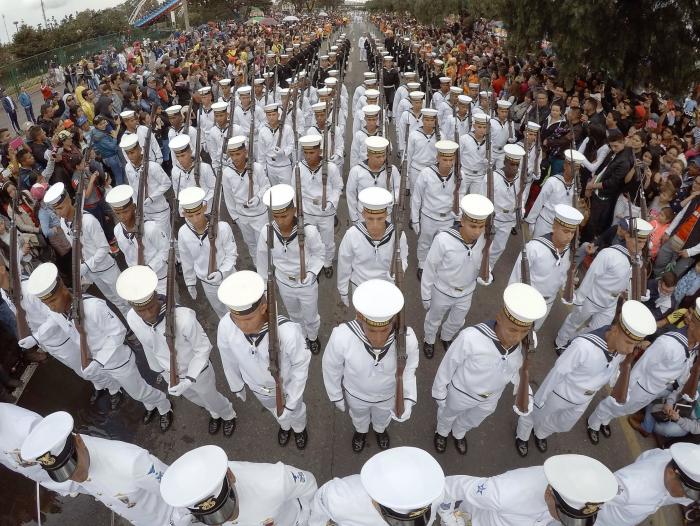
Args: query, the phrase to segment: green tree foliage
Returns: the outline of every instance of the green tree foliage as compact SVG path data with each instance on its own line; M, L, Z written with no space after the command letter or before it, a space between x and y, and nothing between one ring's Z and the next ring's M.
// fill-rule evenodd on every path
M257 7L263 10L267 10L271 5L271 0L189 0L188 7L191 25L196 25L212 21L232 19L244 21L248 19L250 11L252 7Z

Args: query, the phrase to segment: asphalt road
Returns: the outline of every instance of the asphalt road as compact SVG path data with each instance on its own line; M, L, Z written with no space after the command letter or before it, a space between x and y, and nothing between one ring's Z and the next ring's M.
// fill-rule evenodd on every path
M114 413L104 407L105 399L96 407L88 407L90 386L54 360L38 367L20 401L21 405L43 414L64 409L72 413L80 430L92 434L135 443L150 451L169 464L191 448L216 443L225 449L231 459L258 462L283 462L313 472L320 485L332 478L357 473L365 461L379 450L373 437L369 435L366 449L359 455L352 452L350 445L353 429L348 415L339 413L328 400L323 386L320 355L312 358L305 395L309 419L309 442L306 451L299 452L291 442L285 449L276 445L277 426L271 415L251 395L244 404L229 392L217 350L211 354L220 391L231 399L238 414L237 431L228 440L220 433L212 438L207 431L208 416L202 409L183 399L174 400L175 419L172 428L163 435L155 421L147 427L141 424L142 406L129 399ZM541 464L547 456L564 453L581 453L597 458L614 470L631 463L641 451L655 447L654 440L637 437L625 422L613 422L611 439L602 438L597 448L588 441L583 417L570 433L550 437L548 455L540 454L532 444L528 458L519 458L514 447L514 435L517 418L512 409L513 399L510 389L506 389L496 412L478 428L467 434L469 450L466 456L458 456L450 439L447 452L436 456L447 474L494 475L516 468ZM408 423L391 423L389 430L393 446L412 445L434 453L432 442L436 410L429 391L443 352L439 343L433 360L421 359L417 374L419 400ZM111 524L107 508L89 497L61 498L41 490L42 523L46 525L88 524L98 526ZM0 472L0 525L37 524L34 484L6 470ZM478 287L466 324L470 325L493 318L500 307L502 294L518 252L519 237L513 236L506 251L494 270L495 282L487 288ZM552 341L568 310L557 302L550 317L538 335L539 347L531 360L530 379L534 390L556 359ZM326 342L333 327L352 315L339 301L334 279L320 278L321 343ZM411 256L405 282L407 324L413 327L421 342L424 313L420 300L420 289L415 272L415 234L407 232ZM198 302L192 302L182 287L181 302L195 309L214 344L218 320L200 291ZM361 80L367 64L360 63L358 50L354 48L346 79L350 95ZM663 526L680 525L680 515L676 509L645 523ZM348 224L345 202L341 199L336 240L338 244ZM251 262L241 238L237 235L240 257L238 268L251 268ZM366 25L354 23L347 32L354 47ZM140 356L143 375L151 382L155 380ZM349 120L346 136L348 158L352 126ZM6 120L4 112L0 117L0 127ZM115 524L126 524L117 517Z

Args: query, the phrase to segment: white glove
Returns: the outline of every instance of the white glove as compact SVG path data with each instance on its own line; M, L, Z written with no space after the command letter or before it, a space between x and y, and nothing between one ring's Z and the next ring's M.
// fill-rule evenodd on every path
M435 400L438 407L439 408L444 408L446 405L446 397L445 399L439 400Z
M457 515L452 511L447 511L439 510L438 514L441 520L441 524L444 526L466 526L466 523L463 517Z
M533 329L532 333L531 350L537 349L536 348L538 344L538 340L535 329L534 331Z
M249 200L247 202L247 206L251 208L256 206L260 201L260 199L258 196L254 196Z
M38 344L37 340L32 336L30 335L18 341L18 345L23 349L30 349L34 347Z
M405 401L404 413L400 416L396 416L393 410L391 412L391 418L398 422L403 422L407 421L410 417L412 411L413 403Z
M220 284L223 280L223 276L221 272L217 270L207 276L207 281L211 284L216 286Z
M273 156L275 159L275 161L281 152L282 154L282 149L279 147L275 146L274 148L273 146L272 152Z
M430 300L423 300L422 302L424 310L428 311L430 308Z
M245 402L247 397L245 387L242 390L234 394L242 401Z
M197 299L197 291L196 286L188 286L187 289L192 299L195 300Z
M414 234L419 235L420 233L420 224L418 223L411 223L411 229L416 233Z
M347 307L349 307L349 295L347 294L341 294L340 297L342 303Z
M643 302L647 302L650 298L650 290L648 289L646 289L645 294L640 297L640 301Z
M484 281L481 277L477 277L477 281L480 285L485 286L489 286L493 281L493 276L491 272L489 270L489 276L488 281Z
M80 264L80 274L81 278L84 278L89 270L88 266L84 262Z
M316 278L316 276L313 272L309 271L308 271L305 278L300 282L304 285L308 285L313 284Z
M340 411L343 412L345 412L346 407L344 399L341 399L341 400L334 402L335 407Z
M83 369L83 375L87 378L94 377L92 376L96 375L100 368L100 366L97 362L93 360L88 365L88 366Z
M170 395L177 396L181 396L192 384L192 380L186 378L180 380L176 386L172 386L167 389Z
M328 161L334 164L337 164L339 160L339 156L336 154L332 154L334 155L331 155Z

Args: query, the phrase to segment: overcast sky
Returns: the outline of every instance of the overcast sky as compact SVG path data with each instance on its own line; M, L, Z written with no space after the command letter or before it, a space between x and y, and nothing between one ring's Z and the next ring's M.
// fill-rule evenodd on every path
M0 15L5 15L3 21L7 24L0 23L0 41L7 43L8 37L5 27L12 37L15 30L14 21L24 21L30 25L35 26L43 22L41 10L41 0L0 0ZM90 8L94 9L113 7L123 2L123 0L43 0L47 19L54 17L60 21L64 15ZM3 22L2 17L0 16L0 22Z

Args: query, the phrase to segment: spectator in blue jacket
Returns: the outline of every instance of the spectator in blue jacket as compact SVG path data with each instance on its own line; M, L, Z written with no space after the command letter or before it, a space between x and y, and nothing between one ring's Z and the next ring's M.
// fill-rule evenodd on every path
M18 99L20 104L23 108L25 113L28 120L35 124L36 124L36 119L33 112L33 106L30 95L27 93L26 88L22 85Z

